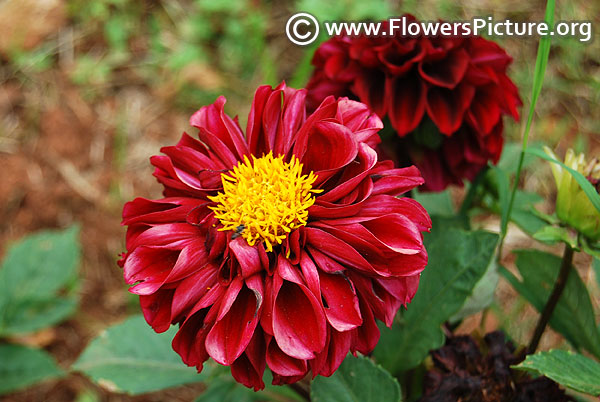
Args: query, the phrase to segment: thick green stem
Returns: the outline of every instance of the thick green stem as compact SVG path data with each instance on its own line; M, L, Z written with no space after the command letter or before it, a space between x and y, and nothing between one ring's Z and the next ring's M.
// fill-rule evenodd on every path
M546 304L537 324L532 338L528 347L528 354L531 354L535 352L539 344L540 339L564 290L568 279L569 274L571 269L574 251L568 244L565 244L565 249L559 273L550 296Z

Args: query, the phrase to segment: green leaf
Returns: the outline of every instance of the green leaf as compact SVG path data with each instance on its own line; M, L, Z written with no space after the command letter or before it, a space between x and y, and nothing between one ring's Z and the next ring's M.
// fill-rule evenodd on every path
M381 327L381 338L374 353L377 361L394 374L415 367L426 357L430 350L440 347L445 340L440 325L458 312L471 294L476 284L483 276L492 259L498 238L496 234L483 231L468 232L463 230L435 225L433 231L424 238L430 261L422 274L418 291L413 300L391 329Z
M600 363L593 360L582 355L562 350L552 350L550 351L537 353L526 357L525 361L513 367L514 368L535 372L545 376L564 386L574 390L596 396L600 396Z
M80 259L79 231L76 226L63 231L45 231L30 236L10 247L0 270L0 335L8 335L24 332L34 331L59 322L75 311L77 301L73 292L68 292L67 296L58 296L57 293L68 287L72 287L76 280L76 272Z
M334 374L330 377L316 377L311 384L311 401L318 402L376 402L396 402L401 401L401 393L399 384L391 375L382 368L376 365L369 359L365 357L355 357L349 354Z
M544 201L542 197L535 193L528 192L517 190L515 198L514 205L510 219L525 232L532 235L546 225L545 221L539 217L534 207L535 204Z
M98 384L114 392L125 392L131 394L139 394L163 389L183 384L201 381L207 377L208 365L201 374L197 374L195 368L188 367L182 362L180 357L171 349L171 341L177 331L175 327L164 333L160 334L155 333L145 321L142 315L129 318L121 324L110 327L93 340L84 351L72 368L85 374Z
M455 323L490 306L493 301L496 288L499 281L498 267L496 262L493 258L484 274L474 287L471 296L468 297L458 313L454 314L449 320L451 323Z
M456 212L453 203L449 190L447 190L440 192L424 192L426 193L415 191L414 194L414 199L420 203L428 212L431 215L450 216L454 216Z
M534 239L547 244L555 244L562 241L569 245L572 248L577 248L577 240L575 236L571 234L567 228L563 227L547 225L542 228L533 234Z
M457 229L468 230L469 221L467 216L458 214L459 215L446 216L430 214L430 216L432 223L432 227L436 228L453 229Z
M580 236L579 238L580 244L582 251L595 258L596 259L600 259L600 243L596 242L596 243L591 244L585 236Z
M551 157L541 150L537 149L530 149L526 152L537 156L548 161L559 165L570 173L580 186L590 201L600 213L600 196L593 185L582 174L575 170L569 167L562 162L558 160Z
M587 289L575 269L571 269L565 288L549 322L552 328L563 335L577 349L585 349L600 358L600 334L596 326L594 312ZM550 295L560 268L561 259L557 256L536 250L518 250L514 252L517 256L516 263L523 281L520 281L506 269L500 269L501 273L523 297L527 299L538 311L542 311Z
M10 247L4 260L0 272L0 278L6 289L11 290L12 297L46 296L52 295L59 290L75 275L80 257L80 248L78 240L79 231L76 226L63 231L46 231L31 235Z
M35 349L19 345L5 344L0 344L0 394L5 393L26 387L41 381L61 377L64 373L56 364L51 356L43 350Z
M1 333L5 335L32 332L59 322L71 315L77 310L77 299L73 297L66 298L52 297L51 298L38 300L32 299L14 300L6 305L3 314L4 325Z

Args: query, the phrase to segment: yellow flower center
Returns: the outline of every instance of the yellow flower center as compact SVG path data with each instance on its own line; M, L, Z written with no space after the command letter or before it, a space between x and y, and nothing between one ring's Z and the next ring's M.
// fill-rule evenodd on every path
M289 163L283 161L283 155L274 158L270 151L269 154L260 158L252 157L252 162L245 156L231 172L221 174L223 187L223 192L207 197L218 205L210 207L223 226L220 231L232 230L243 237L251 247L258 241L264 241L267 252L273 251L273 246L281 243L291 231L307 224L308 208L314 204L315 199L313 194L323 191L311 188L317 177L312 171L307 175L302 175L302 165L294 155Z

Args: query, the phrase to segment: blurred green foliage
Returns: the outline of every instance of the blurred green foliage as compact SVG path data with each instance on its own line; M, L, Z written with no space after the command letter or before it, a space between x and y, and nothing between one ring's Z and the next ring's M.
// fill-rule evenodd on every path
M34 332L58 324L74 313L77 307L78 299L76 292L79 282L77 272L80 261L79 227L75 226L63 231L44 231L29 236L10 247L0 266L0 339ZM51 356L43 350L0 341L0 394L23 388L40 381L65 375Z
M245 93L246 83L277 82L275 61L266 45L270 6L248 0L240 0L224 3L203 0L185 1L134 2L121 0L70 0L69 12L74 24L74 29L80 32L82 38L75 45L75 64L70 73L72 81L83 88L89 95L102 94L101 87L120 82L118 77L125 74L137 83L148 85L153 88L161 87L175 93L174 100L184 108L214 101L217 95L223 93Z

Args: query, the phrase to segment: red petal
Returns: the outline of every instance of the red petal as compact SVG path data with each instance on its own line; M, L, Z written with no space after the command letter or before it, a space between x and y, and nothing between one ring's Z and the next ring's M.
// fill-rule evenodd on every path
M162 333L169 329L171 322L171 303L173 299L174 289L168 289L166 290L160 290L151 295L144 296L140 296L140 304L147 323L158 333Z
M153 174L161 184L165 186L164 194L167 196L190 196L198 198L205 198L206 192L201 187L201 183L188 173L174 167L171 157L160 155L150 157L150 161L156 168Z
M313 294L317 299L321 299L321 293L320 291L321 287L319 279L319 274L317 268L315 264L310 257L306 252L301 252L300 264L301 270L303 275L304 281Z
M273 149L274 155L283 155L287 154L292 144L295 135L302 124L305 120L306 112L305 108L306 90L299 90L294 92L291 96L286 96L284 103L285 111L284 109L280 133L275 139L275 144Z
M376 239L386 246L398 253L407 254L414 254L423 249L423 245L422 236L418 227L410 219L403 215L399 214L389 214L369 220L365 220L362 224Z
M380 332L378 328L372 310L360 299L360 309L364 324L353 330L353 338L351 348L352 353L358 352L357 351L365 355L371 353L377 344L380 336Z
M334 274L338 274L344 272L346 268L339 264L334 260L328 257L312 247L308 246L307 248L319 269L327 273Z
M473 37L467 43L469 54L471 58L471 62L477 65L484 65L492 67L497 70L501 71L505 70L508 65L513 59L498 45L494 42L480 37Z
M380 116L384 116L388 108L385 95L386 89L386 77L384 72L378 69L372 69L370 70L365 70L358 75L351 88L352 92L358 97L360 101L368 105L373 112Z
M299 359L310 359L323 349L326 339L326 320L319 300L304 286L283 279L278 275L274 275L273 291L275 295L273 310L273 332L278 345L286 355Z
M422 61L419 65L419 71L421 76L427 81L434 85L451 89L455 88L463 78L467 70L469 62L469 57L467 53L464 49L458 49L449 53L446 58L439 61L427 63Z
M360 209L363 202L371 196L374 186L372 180L361 180L351 192L347 194L342 198L333 203L322 200L320 196L317 197L314 205L309 208L309 216L314 219L319 218L326 218L345 217L355 215ZM371 170L369 174L373 173Z
M215 154L220 160L227 169L233 168L237 163L239 159L235 156L232 150L218 137L213 134L202 127L199 127L198 135L201 141L207 144L211 152L214 152Z
M411 38L400 41L389 41L389 44L382 47L378 55L383 64L386 66L391 75L398 76L403 75L422 59L425 54L425 48L421 44L419 40L414 38Z
M265 333L271 335L273 334L273 314L272 316L275 295L273 291L273 275L267 275L264 280L264 294L265 296L263 302L264 303L260 320L261 326Z
M448 135L448 136L457 131L462 123L464 114L470 105L475 93L475 88L467 84L461 84L453 90L439 87L430 87L427 93L427 111L429 116L439 129L441 133Z
M396 196L400 195L424 183L425 182L418 169L414 166L409 166L411 167L396 169L384 170L374 169L372 173L375 176L381 176L374 181L373 195L384 194Z
M150 294L166 283L175 282L180 280L203 268L208 262L206 253L204 249L204 242L196 240L190 243L182 249L177 258L178 259L165 277L162 272L157 275L153 275L143 278L136 274L136 280L143 280L143 282L131 288L130 291L137 294Z
M362 271L373 272L373 268L353 247L330 234L320 229L310 227L306 227L305 231L307 235L307 244L311 245L333 259L345 265Z
M495 91L486 91L486 88L479 88L472 102L469 110L467 114L468 121L475 130L482 135L490 133L501 117L501 111L498 103L497 92Z
M132 201L126 203L123 209L123 218L122 225L130 225L142 222L148 224L180 222L184 221L189 211L198 205L198 200L186 197L178 198L166 198L158 200L150 200L138 197Z
M269 367L273 372L283 376L305 376L308 370L306 360L293 358L282 351L277 344L273 337L269 343L266 356L266 360Z
M221 320L229 311L231 307L237 299L238 295L242 288L244 283L242 277L237 276L229 282L224 294L220 301L218 313L216 320ZM222 270L223 266L219 268Z
M260 86L256 91L253 100L251 109L248 118L246 132L250 153L254 155L258 155L267 150L263 143L264 139L262 122L263 120L263 115L266 102L273 90L270 86L266 85L267 86Z
M208 334L205 342L207 353L217 362L224 365L231 365L242 353L248 345L253 335L255 329L258 322L259 314L257 314L258 302L255 293L245 286L239 293L235 301L225 316L218 320Z
M368 175L370 170L374 167L377 161L377 153L370 147L364 143L360 143L356 160L344 169L343 173L336 186L326 193L319 196L319 202L333 202L337 201L342 197L346 195L351 191Z
M327 96L315 111L307 117L306 121L301 126L296 135L295 141L292 153L301 160L303 156L307 151L307 148L309 137L314 129L314 126L320 121L327 119L331 120L335 115L338 108L337 102L333 96Z
M123 268L125 281L130 284L140 281L148 280L159 281L165 279L176 262L179 251L165 248L140 246L135 249L132 253L128 255Z
M180 355L184 363L189 366L196 366L199 373L202 369L203 362L207 360L209 356L205 349L204 342L210 326L205 325L206 311L199 311L187 319L182 325L172 341L172 347L176 353Z
M262 121L263 131L264 136L263 140L267 150L273 150L280 126L280 121L282 117L282 110L284 102L284 93L283 89L276 88L267 98Z
M338 99L338 106L336 114L336 119L342 124L354 132L366 129L380 130L383 126L381 119L368 108L368 106L363 103L352 100L346 98Z
M387 291L401 302L405 306L410 302L416 293L418 288L420 278L420 274L417 275L394 278L379 278L377 280Z
M389 117L392 125L400 137L404 136L414 130L421 122L425 112L427 88L426 83L413 72L403 76L391 78L387 80L386 91L386 96L389 100Z
M173 223L169 224L156 225L141 233L136 237L135 241L130 242L128 246L129 252L140 246L167 246L174 249L177 248L182 248L185 244L189 243L191 239L202 237L202 233L198 228L185 223Z
M232 376L240 383L248 387L252 387L256 391L263 389L265 385L262 379L265 368L265 347L264 336L262 332L257 330L245 351L231 366Z
M383 128L383 124L380 118L368 108L365 104L345 98L338 99L338 108L336 118L353 132L358 143L363 142L373 148L382 141L377 133Z
M325 303L326 303L325 312L327 318L332 327L341 332L351 330L362 324L362 320L358 302L354 289L349 279L342 275L334 275L320 272L321 289L321 293Z
M411 160L417 165L423 176L425 182L420 189L423 191L441 191L451 184L459 184L463 183L452 176L452 172L445 166L444 159L439 150L412 150L410 153ZM450 141L446 141L443 146L445 146ZM454 136L448 140L452 140Z
M246 278L263 270L263 268L257 247L249 246L246 240L240 237L239 237L229 242L229 247L232 252L235 259L239 262L243 278Z
M205 295L217 284L217 279L218 267L213 264L208 264L194 274L182 280L176 287L171 308L171 314L174 319L187 315L189 310Z
M236 152L238 158L240 159L249 152L242 132L237 123L224 113L224 106L227 100L221 95L214 104L203 107L191 116L190 121L191 125L200 129L203 129L215 136L232 151Z
M505 102L502 103L504 112L510 114L517 122L519 119L519 113L517 108L523 105L518 92L518 89L514 83L505 75L500 75L499 79L501 88L503 89Z
M377 195L367 200L362 207L359 216L380 216L388 213L401 214L407 217L419 227L419 231L429 231L432 225L431 220L426 210L415 200L407 197L399 198L387 195Z
M358 145L351 131L343 125L333 122L325 121L321 121L315 124L308 137L306 153L302 156L301 161L304 165L305 171L312 171L316 173L318 177L315 186L323 181L338 169L348 164L355 159L358 152Z
M330 376L337 370L347 355L351 345L353 337L353 331L339 332L335 330L331 330L329 336L327 348L314 360L310 362L313 373L313 379L315 375Z
M273 373L273 377L272 384L275 385L283 385L295 383L301 380L305 377L305 375L291 376L282 376L276 373Z

